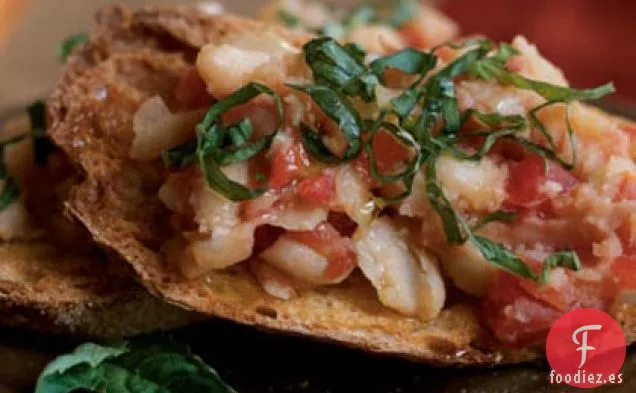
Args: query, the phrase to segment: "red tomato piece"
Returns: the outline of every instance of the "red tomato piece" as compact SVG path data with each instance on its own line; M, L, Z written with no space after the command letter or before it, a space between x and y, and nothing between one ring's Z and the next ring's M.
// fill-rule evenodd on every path
M612 268L612 273L614 280L621 289L636 289L636 255L631 256L620 256L613 261Z
M563 311L551 304L545 302L522 285L523 280L511 274L502 272L492 283L482 304L483 318L486 325L497 338L508 345L515 347L521 347L538 342L545 338L554 322L562 315Z
M395 137L388 132L384 131L379 131L373 141L373 151L378 169L383 174L389 174L398 165L408 161L410 154L409 149L397 141Z
M501 273L498 278L494 280L487 293L483 303L483 316L485 324L497 338L506 344L515 347L522 347L526 345L533 344L545 338L554 322L560 317L563 311L556 308L537 299L521 285L522 280L508 273Z
M301 170L309 164L303 147L298 143L292 145L289 149L285 150L281 148L276 149L273 153L270 167L269 184L271 188L277 189L286 186L300 174Z
M192 110L206 107L211 105L213 99L210 95L207 90L206 84L200 76L195 67L191 67L180 79L175 89L175 98L181 107L188 110Z
M331 279L348 274L357 263L357 257L350 238L342 237L340 234L333 226L328 223L323 223L312 231L298 232L288 232L287 236L294 240L305 244L328 258L329 264L325 273L326 278Z
M399 30L400 35L402 36L408 45L407 46L418 48L422 48L427 47L429 43L425 36L422 33L420 28L416 23L411 21L403 25Z
M304 200L313 204L330 205L335 197L335 180L331 174L323 174L302 180L297 187L297 194Z
M549 195L542 189L547 181L558 183L561 187L561 193L565 193L575 187L579 182L577 178L554 162L549 162L549 167L546 175L543 159L536 155L531 155L515 165L511 166L507 187L508 196L507 201L510 204L522 207L531 207L536 206L549 199Z
M636 200L636 179L627 178L622 181L619 192L618 196L618 200L621 201L621 200L634 201Z

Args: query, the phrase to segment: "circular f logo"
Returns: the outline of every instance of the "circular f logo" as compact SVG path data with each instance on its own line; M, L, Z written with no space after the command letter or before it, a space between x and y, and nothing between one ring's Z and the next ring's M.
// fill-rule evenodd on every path
M585 325L575 330L572 336L572 339L575 344L581 344L581 346L577 348L577 351L581 351L581 362L578 368L582 368L585 364L587 359L587 351L597 349L588 345L588 331L593 330L601 330L602 325ZM580 343L577 337L581 332L582 339Z
M564 315L554 324L549 333L546 345L547 357L552 369L550 376L550 383L564 383L581 388L590 388L599 386L609 383L622 383L622 376L619 371L625 361L626 343L621 327L611 316L599 310L593 309L576 309Z

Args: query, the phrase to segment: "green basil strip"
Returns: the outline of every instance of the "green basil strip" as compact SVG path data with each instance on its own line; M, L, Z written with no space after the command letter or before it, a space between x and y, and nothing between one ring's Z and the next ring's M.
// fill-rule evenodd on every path
M570 118L571 106L572 108L571 102L559 101L548 101L530 110L529 115L531 121L534 126L545 138L549 148L554 154L560 164L565 168L569 170L573 169L576 164L577 157L576 140L574 136L574 132ZM565 122L572 156L570 162L567 162L558 156L557 151L558 150L551 134L543 122L538 117L538 112L546 108L556 104L563 104L567 105Z
M375 98L375 88L379 82L376 76L369 71L363 62L364 52L360 47L349 45L344 47L332 38L324 37L311 40L303 48L306 62L312 70L316 84L327 86L348 96L358 96L369 103Z
M413 19L419 8L419 4L412 0L399 0L397 4L393 13L386 22L386 23L395 28L400 28Z
M372 177L384 183L393 182L407 178L413 178L421 166L421 162L422 156L419 144L415 141L412 135L394 124L386 122L382 122L379 126L371 130L369 139L365 146L365 150L368 156L369 160L370 173ZM413 148L416 153L413 159L409 161L401 172L387 175L380 174L373 149L373 143L377 134L381 128L395 136L400 142L409 147Z
M300 20L297 16L289 12L283 8L280 8L277 13L278 19L284 26L291 28L297 27L302 25L301 21Z
M473 64L487 55L491 48L486 42L479 41L481 45L477 48L469 51L449 64L428 80L424 87L424 94L426 101L422 109L421 121L420 126L426 129L432 128L440 119L444 119L444 127L443 132L446 134L454 134L458 132L461 127L461 115L455 94L454 79L464 73L469 71Z
M407 116L411 113L417 104L420 97L420 93L416 86L411 86L403 92L398 96L392 99L390 102L391 107L400 120L404 121Z
M461 217L456 212L449 201L444 194L442 186L438 183L436 173L435 158L428 160L426 167L426 184L425 182L426 193L429 201L440 217L442 221L448 243L455 244L463 244L470 234L470 229Z
M0 212L4 210L18 199L21 193L17 180L13 176L9 175L0 180L4 180L4 185L0 194Z
M6 146L12 145L20 142L26 139L28 135L20 135L0 142L0 181L5 182L0 193L0 211L4 210L19 198L20 192L18 181L9 172L8 167L5 161L5 150Z
M270 146L276 134L272 134L262 138L259 140L250 144L243 146L233 151L226 152L222 152L219 159L219 164L222 166L226 166L247 160L253 157Z
M84 33L79 33L69 37L63 41L60 45L58 49L58 56L60 61L64 62L72 52L74 48L78 46L89 42L89 36Z
M370 63L369 67L374 74L384 83L383 75L387 68L395 69L410 75L420 75L424 76L436 66L437 61L437 57L430 53L420 51L413 48L407 48L390 55L379 58Z
M480 123L493 129L500 129L505 128L509 129L522 130L528 128L529 124L528 120L523 115L504 115L496 112L490 113L484 113L474 109L470 109L464 112L462 123L464 123L472 117L475 117Z
M452 153L454 157L465 160L478 161L485 157L490 151L494 145L499 139L515 135L520 131L513 129L505 129L492 132L487 131L485 132L473 132L459 136L460 138L480 136L484 136L485 138L484 142L475 153L470 154L465 152L458 148L454 144L448 143L444 143L443 139L438 138L435 142L440 144L444 148Z
M575 271L580 270L581 264L577 254L571 250L553 253L543 261L541 273L538 275L522 260L504 246L481 236L474 235L471 240L478 248L483 257L490 262L514 274L534 281L541 285L546 284L549 280L549 274L551 270L557 267L563 267Z
M363 3L358 5L354 7L348 16L344 19L343 24L349 30L361 25L366 25L372 23L376 18L376 9L370 4Z
M301 123L300 126L301 139L305 147L313 157L315 157L318 161L329 164L338 164L342 159L331 152L325 145L320 135L313 130L306 123Z
M46 133L46 106L44 102L39 100L30 105L27 109L31 125L31 131L33 142L34 161L37 166L46 166L49 155L57 149L48 137Z
M532 269L521 259L503 245L478 235L475 235L471 237L473 242L485 259L491 263L517 275L527 279L536 280L536 276Z
M242 185L231 180L222 172L221 167L213 153L199 150L197 153L198 161L207 182L213 189L232 201L240 201L253 199L263 194L267 190L261 189L252 190Z
M483 228L485 226L493 222L511 222L515 221L518 216L518 214L514 212L500 211L495 212L491 213L484 217L479 220L471 229L471 231L476 232Z
M38 380L35 389L35 393L68 393L78 391L105 393L143 392L152 393L196 393L200 392L219 393L237 393L220 378L217 372L205 364L186 347L165 339L160 340L144 338L125 343L117 343L106 346L92 343L83 344L71 353L58 357L45 368Z
M359 115L355 109L348 101L348 100L336 91L328 87L316 85L301 86L288 84L288 86L309 95L312 99L324 112L327 116L335 122L347 141L348 146L343 156L339 161L347 161L357 157L361 150L361 133L362 127ZM328 148L320 138L313 138L313 147L322 151L329 151Z
M542 267L541 275L539 276L537 281L541 284L546 284L549 280L549 274L552 268L563 267L575 271L581 270L581 262L578 256L574 251L567 250L565 251L557 252L552 254L544 260Z
M162 157L164 164L168 167L182 169L191 165L196 162L197 142L196 140L192 140L181 145L168 150L162 153Z
M502 67L496 66L490 63L485 63L480 72L480 76L484 77L488 80L495 80L503 85L512 86L522 89L534 91L548 101L559 101L566 102L584 100L596 100L615 92L614 84L610 83L591 89L577 89L560 86L541 81L533 80L526 78L519 74L508 71Z
M196 156L207 181L210 187L233 201L252 199L263 193L264 189L251 190L242 185L231 180L222 172L221 167L246 160L269 147L274 137L282 127L284 115L283 103L279 95L268 87L261 84L252 82L246 85L231 95L213 104L203 120L197 127L197 147ZM236 146L230 146L229 150L224 148L224 143L227 139L228 134L236 134L228 139L232 142L245 141L247 135L252 133L251 124L249 128L244 121L227 128L221 123L221 115L228 110L248 102L261 94L267 94L274 98L279 118L275 130L270 134L253 143ZM181 147L187 151L187 147Z

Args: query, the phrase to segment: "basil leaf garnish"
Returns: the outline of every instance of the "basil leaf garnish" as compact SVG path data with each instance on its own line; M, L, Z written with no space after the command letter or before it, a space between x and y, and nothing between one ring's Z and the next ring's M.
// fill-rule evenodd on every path
M467 240L470 234L470 229L464 221L458 214L452 206L450 202L445 195L442 187L437 180L436 167L435 163L436 156L428 160L425 168L426 176L425 188L428 199L431 205L440 217L445 231L447 241L452 244L462 244Z
M502 245L479 235L474 235L471 239L485 259L491 263L517 275L527 279L536 280L536 276L530 267L522 260L511 251Z
M84 33L79 33L66 38L60 45L58 51L58 56L61 61L64 62L72 52L74 48L78 46L89 42L89 36Z
M416 1L410 0L399 0L395 8L393 13L386 22L388 24L396 28L400 28L401 27L411 20L418 11L419 6Z
M270 88L258 83L249 83L231 95L213 104L203 120L196 128L197 140L195 156L210 187L232 201L239 201L254 198L263 193L264 189L252 190L231 180L222 172L221 167L250 159L270 146L273 139L283 124L284 111L281 98ZM246 103L262 94L270 95L274 98L279 120L272 133L256 141L247 142L252 133L252 126L247 119L233 125L224 126L221 120L221 115L228 110ZM170 150L164 156L164 160L170 163L182 165L191 161L191 144L186 144Z
M424 75L434 68L437 62L437 57L430 53L421 51L411 48L406 48L395 53L384 57L379 58L370 63L369 67L374 74L384 83L384 71L388 68L395 69L410 75Z
M336 91L326 86L315 85L301 86L288 84L288 86L309 95L312 99L324 112L328 117L334 121L346 139L348 144L347 148L342 157L338 159L330 159L326 162L338 162L347 161L357 157L361 150L361 131L362 127L358 112L353 107L346 98ZM306 135L310 127L305 124L303 141L312 140L311 144L306 147L312 151L316 151L327 152L329 149L322 140L316 137L309 137ZM318 155L317 159L322 159ZM335 157L333 153L330 154Z
M514 212L500 211L495 212L491 213L484 217L479 220L477 224L476 224L470 229L474 232L477 232L482 228L490 223L495 222L511 222L515 220L518 216L518 214Z
M140 339L132 342L103 345L90 343L82 345L70 354L60 356L47 366L37 381L35 393L68 393L80 390L99 393L189 393L199 392L222 393L237 393L220 378L216 371L205 364L186 347L167 339L158 340Z
M578 256L574 251L568 250L554 253L544 260L542 267L541 274L538 278L539 284L544 284L548 282L550 270L557 267L563 267L575 271L581 270L581 262Z
M9 173L8 167L5 161L5 151L6 147L20 142L27 138L27 135L20 135L0 142L0 180L3 184L2 188L0 191L0 212L4 210L18 199L20 195L20 188L17 179Z
M376 20L376 11L375 7L371 4L367 3L361 3L352 8L351 12L344 18L343 25L350 29L354 28L361 25L366 25L372 23Z
M277 13L278 18L280 22L287 27L292 28L297 27L302 25L300 19L295 15L282 8L280 8Z
M344 47L332 38L324 37L312 40L303 47L306 62L312 70L316 84L325 85L347 96L358 96L368 102L375 98L375 88L378 84L378 78L369 71L363 62L365 54L360 46L350 45Z

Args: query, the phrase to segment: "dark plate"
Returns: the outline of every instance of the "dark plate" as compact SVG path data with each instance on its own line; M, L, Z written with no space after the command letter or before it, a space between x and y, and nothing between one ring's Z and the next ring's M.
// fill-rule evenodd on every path
M287 337L266 333L225 321L211 321L172 333L181 341L188 343L196 354L218 370L222 377L240 393L426 393L499 393L578 392L578 389L562 385L549 385L548 380L549 370L546 364L537 364L489 369L466 368L462 369L448 368L440 369L389 357L379 357L329 344L320 343L301 338ZM17 392L30 391L31 385L46 361L55 355L72 349L79 342L76 338L60 337L53 338L10 329L0 329L0 381ZM622 372L625 376L625 384L597 388L597 392L626 393L636 391L636 353L631 350Z

